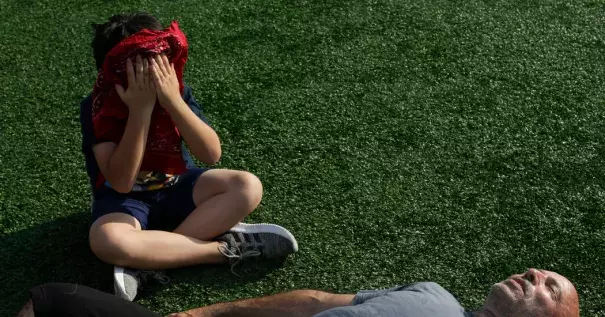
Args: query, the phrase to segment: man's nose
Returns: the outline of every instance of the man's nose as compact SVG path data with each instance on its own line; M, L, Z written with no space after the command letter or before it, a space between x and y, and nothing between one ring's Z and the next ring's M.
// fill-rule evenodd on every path
M526 274L530 282L535 286L539 284L540 284L543 279L543 274L538 270L534 268L530 268L527 272Z

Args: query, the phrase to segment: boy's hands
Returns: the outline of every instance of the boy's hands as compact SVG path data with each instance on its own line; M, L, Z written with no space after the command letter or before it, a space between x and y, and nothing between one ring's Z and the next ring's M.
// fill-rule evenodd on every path
M209 165L214 164L220 159L221 153L220 139L214 130L201 119L189 106L183 98L181 94L179 80L178 80L174 65L171 65L167 57L163 54L154 56L150 58L151 72L157 92L158 101L170 117L178 130L182 138L189 147L192 154L202 162Z
M130 58L126 60L126 68L128 79L128 87L126 91L121 85L117 84L115 88L120 98L128 107L130 112L152 111L156 101L156 90L153 79L150 77L149 63L147 59L143 59L140 55L137 55L135 64L134 66Z
M173 107L183 100L180 92L178 79L174 68L174 64L171 64L165 54L149 57L151 73L157 90L157 97L160 104L165 108L169 108Z

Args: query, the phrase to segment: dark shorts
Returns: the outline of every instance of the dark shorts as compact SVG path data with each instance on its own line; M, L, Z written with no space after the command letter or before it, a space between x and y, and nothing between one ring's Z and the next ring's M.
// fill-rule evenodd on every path
M33 303L34 313L35 317L83 316L116 317L120 316L139 317L159 317L162 316L149 310L137 304L130 302L109 294L81 285L57 283L51 283L33 288L30 292L30 297Z
M157 230L172 231L182 223L191 213L196 208L193 198L193 188L200 175L206 171L205 169L194 168L189 170L186 174L181 175L177 183L171 187L152 191L132 192L125 194L121 194L110 188L103 188L98 191L92 205L92 222L107 214L114 213L124 213L132 216L138 220L143 230Z

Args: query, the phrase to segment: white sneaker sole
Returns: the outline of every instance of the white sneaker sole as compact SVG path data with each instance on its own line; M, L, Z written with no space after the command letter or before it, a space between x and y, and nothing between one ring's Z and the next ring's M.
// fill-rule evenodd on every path
M229 230L230 232L243 233L247 233L251 234L256 233L269 233L276 234L283 237L287 239L293 243L294 252L298 252L298 243L293 234L283 227L273 224L262 223L258 224L248 224L240 222L235 226Z
M116 266L114 266L114 289L115 295L123 299L131 301L125 291L125 289L124 268Z

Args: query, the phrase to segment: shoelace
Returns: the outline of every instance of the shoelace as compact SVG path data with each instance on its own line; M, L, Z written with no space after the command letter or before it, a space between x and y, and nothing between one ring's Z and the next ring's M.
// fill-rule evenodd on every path
M219 246L218 248L221 253L230 260L231 264L231 271L235 276L242 277L235 272L235 268L246 258L257 257L263 253L256 249L244 251L246 252L241 252L241 250L238 246L234 246L232 251L226 243Z

